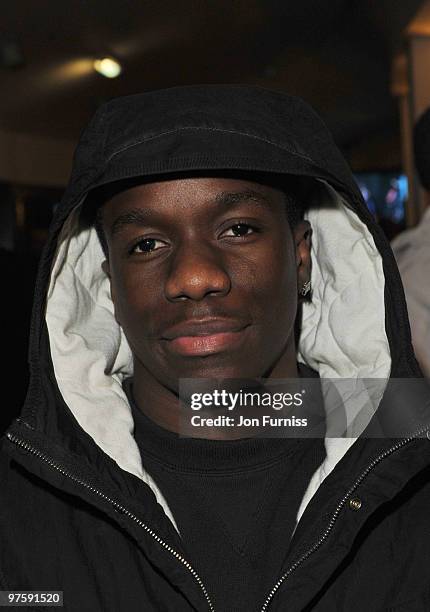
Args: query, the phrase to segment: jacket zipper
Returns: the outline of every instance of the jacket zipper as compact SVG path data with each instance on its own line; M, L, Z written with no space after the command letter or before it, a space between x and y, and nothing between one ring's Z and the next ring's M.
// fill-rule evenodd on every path
M361 474L347 492L339 503L330 520L326 529L318 541L310 548L295 562L291 566L279 579L269 593L260 612L266 612L274 596L284 582L292 573L320 547L327 538L332 530L341 510L349 498L362 482L378 463L388 456L416 438L423 433L427 431L427 438L430 430L429 426L424 427L411 436L403 439L392 447L385 451L375 458Z
M185 559L133 513L126 508L121 504L83 480L69 472L46 455L34 447L28 442L19 438L12 434L6 432L6 437L13 443L39 458L65 476L101 497L108 502L118 511L124 514L134 521L142 528L181 563L186 567L200 587L204 595L211 612L215 611L207 590L200 577L187 560Z
M108 502L117 510L129 517L141 527L188 569L202 590L211 612L215 611L206 588L197 573L185 559L136 516L122 505L88 483L73 475L37 449L31 446L27 441L7 432L6 437L11 441L36 456L67 477L95 493ZM303 554L279 579L269 593L260 611L266 612L275 594L286 579L323 544L332 530L341 510L349 498L372 470L385 458L425 432L429 433L430 427L426 426L411 436L402 440L375 458L361 474L347 492L339 503L334 512L325 531L316 543Z

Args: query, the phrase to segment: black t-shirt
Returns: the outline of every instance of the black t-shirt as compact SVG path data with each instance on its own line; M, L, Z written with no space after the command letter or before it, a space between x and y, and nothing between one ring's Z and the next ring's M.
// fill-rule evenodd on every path
M141 454L143 466L155 481L166 499L179 529L186 557L202 579L217 612L250 612L260 609L269 591L280 577L294 527L297 511L312 474L325 458L324 439L299 439L289 438L273 439L251 438L235 440L213 440L181 437L159 426L143 414L133 400L132 379L128 379L123 384L132 408L135 425L135 438Z

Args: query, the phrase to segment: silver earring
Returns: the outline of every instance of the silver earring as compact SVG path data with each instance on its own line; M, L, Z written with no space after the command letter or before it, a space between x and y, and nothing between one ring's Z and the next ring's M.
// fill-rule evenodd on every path
M305 283L304 284L299 292L302 297L306 297L309 293L311 290L311 282L310 280Z

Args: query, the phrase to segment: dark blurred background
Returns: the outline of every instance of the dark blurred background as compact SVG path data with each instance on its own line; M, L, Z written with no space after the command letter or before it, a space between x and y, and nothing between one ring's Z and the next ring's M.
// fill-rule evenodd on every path
M302 96L322 115L351 166L369 206L390 240L405 227L417 224L422 205L412 162L411 127L416 117L430 104L430 80L427 76L430 65L430 2L415 0L178 0L139 1L127 0L16 0L3 3L0 38L0 258L3 284L1 306L3 328L2 373L6 382L0 414L0 429L4 429L23 404L28 383L27 342L35 273L53 211L69 176L73 151L81 130L100 103L112 97L176 85L203 83L246 83L269 87ZM98 73L94 61L109 58L108 69L122 70L114 79Z

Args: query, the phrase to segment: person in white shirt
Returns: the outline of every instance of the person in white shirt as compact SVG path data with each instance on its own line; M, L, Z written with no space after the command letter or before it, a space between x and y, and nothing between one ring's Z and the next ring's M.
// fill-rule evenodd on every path
M424 189L425 211L418 225L414 228L403 232L393 240L391 245L397 262L402 279L406 296L411 328L412 340L416 356L425 375L430 377L430 107L421 115L414 128L414 152L416 169L421 183Z

